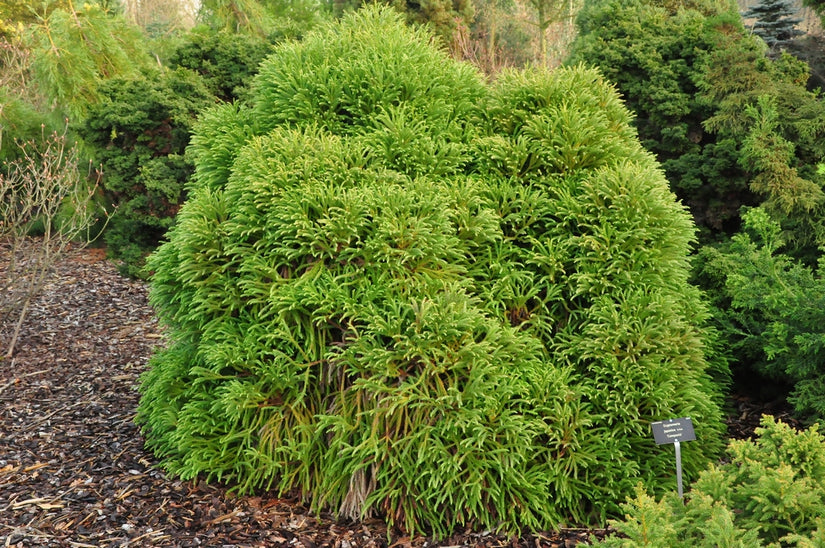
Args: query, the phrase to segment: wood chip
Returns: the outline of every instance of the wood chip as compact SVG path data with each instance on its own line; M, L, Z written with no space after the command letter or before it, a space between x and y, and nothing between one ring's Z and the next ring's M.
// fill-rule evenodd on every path
M155 546L188 548L199 546L256 547L385 548L390 545L417 548L434 545L431 539L389 534L381 520L366 520L362 523L338 522L330 514L310 515L297 498L277 498L266 492L249 497L228 496L226 487L166 477L153 455L144 450L141 435L133 421L139 397L136 388L149 356L164 339L148 303L146 283L122 278L99 250L71 250L58 266L44 293L34 303L21 333L13 360L0 362L0 546L56 546L86 548L105 546ZM478 547L509 546L546 548L587 543L590 533L602 537L610 531L570 529L508 539L488 532L462 532L440 544ZM0 340L5 340L12 326L0 324ZM760 413L743 403L753 416Z

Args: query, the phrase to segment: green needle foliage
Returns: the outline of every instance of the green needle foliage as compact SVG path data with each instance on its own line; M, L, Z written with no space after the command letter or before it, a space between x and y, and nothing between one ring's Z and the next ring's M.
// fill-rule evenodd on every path
M112 77L98 85L99 102L87 107L87 115L77 129L88 151L101 166L103 173L102 185L107 203L117 206L105 235L109 254L120 262L120 272L132 276L144 276L145 256L155 249L174 220L175 214L186 197L184 186L193 170L193 165L185 156L194 125L203 112L221 102L240 101L247 93L246 84L270 48L263 39L200 29L191 33L172 51L169 69L145 70L139 75L128 77Z
M223 31L216 32L206 27L202 26L195 28L184 36L184 39L169 56L169 66L174 67L182 67L197 72L204 80L210 92L221 101L232 102L245 96L247 83L255 73L257 66L270 50L271 46L266 40L253 35L232 33Z
M641 480L653 490L664 490L672 478L672 458L653 444L649 422L673 416L692 416L702 441L685 447L685 471L694 477L721 448L719 398L705 354L704 307L687 282L687 256L694 232L686 211L677 204L653 158L641 149L617 94L596 72L579 68L506 74L489 86L476 71L433 47L427 33L405 27L394 12L369 8L281 47L263 63L253 91L253 106L222 105L201 118L189 149L196 166L188 197L166 242L151 257L152 301L169 333L169 346L155 355L144 378L138 419L150 447L173 474L225 481L244 493L259 489L300 493L314 509L330 508L346 519L378 515L405 532L428 531L441 539L461 525L513 532L604 520Z
M156 246L170 226L184 196L183 185L192 171L192 166L183 155L197 114L215 104L215 98L206 88L202 79L190 70L178 68L170 71L149 71L141 77L112 77L98 87L100 101L88 107L88 113L78 131L85 143L87 149L102 166L103 175L102 184L106 201L117 208L104 235L110 256L118 260L122 274L139 277L145 256Z
M690 208L705 244L730 237L741 227L740 207L766 204L785 229L793 232L796 256L811 256L821 242L822 175L816 171L825 154L825 110L819 92L808 91L809 66L787 53L769 57L764 43L744 26L735 3L724 0L694 0L683 2L662 2L646 0L587 0L577 19L580 34L571 47L570 63L584 62L600 69L618 88L637 117L634 121L643 143L661 162L673 190Z
M825 539L825 439L815 426L800 433L768 416L763 416L756 440L732 441L728 448L729 462L702 472L684 501L672 493L657 501L639 488L634 499L623 505L625 519L612 523L622 535L610 538L598 545L609 547L732 547L751 548L765 546L810 548L823 546Z
M29 38L33 45L33 73L36 81L46 95L65 110L64 114L73 121L82 119L90 106L101 100L99 87L102 81L116 76L131 77L138 75L142 67L151 66L151 60L142 47L142 38L136 27L132 27L121 17L112 14L93 3L87 3L79 10L57 8L31 29Z
M825 258L820 258L816 267L810 267L785 253L785 236L779 224L762 208L755 208L743 214L745 230L736 236L726 246L704 248L699 256L699 276L703 283L711 288L717 310L715 316L720 331L730 343L730 349L738 359L732 362L732 369L759 379L756 383L769 386L791 387L789 400L800 414L819 421L825 418L825 368L821 359L825 348L825 282L822 277Z

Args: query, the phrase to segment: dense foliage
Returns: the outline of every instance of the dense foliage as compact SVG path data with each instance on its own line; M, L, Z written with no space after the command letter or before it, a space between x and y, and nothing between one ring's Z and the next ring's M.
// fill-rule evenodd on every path
M792 402L802 414L822 418L822 335L817 313L819 274L816 268L825 241L823 175L819 167L825 159L825 106L819 93L807 90L808 66L787 53L769 52L762 40L747 33L735 8L725 2L695 2L672 7L642 0L594 0L587 3L578 20L582 33L574 48L573 60L587 60L616 82L637 116L636 123L644 145L661 159L672 188L690 208L698 225L703 228L702 242L719 248L705 247L697 262L696 281L714 305L714 320L737 377L753 385L764 384L778 389L771 396L778 397L790 387ZM757 207L744 227L742 212ZM769 244L759 240L770 232Z
M746 30L737 11L724 1L681 3L676 8L644 0L590 0L578 16L580 36L574 44L570 62L585 62L599 67L608 79L615 82L636 117L636 125L645 147L655 153L663 165L674 192L688 205L707 242L733 234L739 227L739 207L767 202L784 204L776 209L801 241L813 231L810 213L822 205L822 177L815 170L824 157L825 108L817 94L804 88L809 75L805 64L785 54L774 61L767 57L764 43ZM801 247L812 245L809 238Z
M116 76L133 77L150 64L150 58L142 43L142 38L137 28L130 25L122 18L114 15L98 5L87 3L77 10L68 7L55 9L37 25L30 28L29 41L33 44L32 70L38 85L62 112L74 122L81 120L88 106L96 104L100 98L99 85L107 79Z
M154 358L138 416L153 448L172 471L188 477L201 473L248 490L264 487L301 492L314 508L331 507L345 517L378 514L405 529L431 528L439 536L464 523L509 530L601 521L642 480L647 489L662 491L673 464L651 445L649 421L688 414L697 422L703 444L686 447L686 472L695 477L719 447L719 399L728 372L715 349L723 347L740 377L787 392L801 416L825 418L822 348L825 110L804 63L783 52L794 16L784 1L765 0L749 13L776 27L754 37L729 1L588 0L578 20L580 33L567 70L503 72L489 85L474 71L431 48L432 35L400 28L398 19L372 11L278 48L252 89L246 86L274 41L302 36L328 14L309 0L212 0L201 3L200 28L180 35L171 23L143 29L163 42L152 43L106 2L11 0L0 5L0 158L0 178L11 174L20 141L38 141L69 123L69 141L79 134L103 181L102 199L117 207L105 240L128 274L137 275L190 193L168 242L154 257L154 299L174 343ZM536 56L551 21L576 3L441 0L424 4L391 2L407 22L427 23L454 52L483 63L491 73ZM707 497L697 495L681 518L711 523L703 542L756 543L756 522L740 522ZM721 343L709 335L702 298L686 281L692 225L637 139L637 133L702 231L694 278L709 300ZM361 2L331 2L339 15ZM606 81L615 82L632 118ZM597 65L605 79L577 65Z
M702 442L685 448L685 472L693 478L721 448L720 392L706 358L705 308L686 278L693 227L685 210L677 204L654 160L639 145L617 93L594 72L580 68L506 73L489 86L473 68L450 60L423 31L406 28L393 13L370 8L311 34L302 43L284 43L260 67L250 107L223 104L201 118L191 144L196 171L170 237L151 258L152 300L169 331L170 345L155 355L143 380L138 418L150 446L168 470L188 479L199 474L233 484L244 493L259 488L299 492L316 510L327 506L346 518L377 514L406 531L428 529L439 537L464 524L510 531L554 527L561 523L602 521L640 481L660 491L672 475L670 458L653 446L648 422L676 415L693 417Z
M729 462L703 471L686 496L687 503L673 493L657 501L640 489L635 498L624 505L625 519L612 523L623 536L610 537L598 546L624 548L669 546L674 548L715 547L722 546L756 548L763 546L813 548L825 545L825 440L815 426L804 432L798 432L766 415L755 440L732 441L728 448Z
M169 58L168 63L172 68L183 67L198 73L211 93L221 101L230 102L241 98L246 92L246 88L257 70L259 64L272 48L266 40L253 35L235 34L223 31L216 32L203 28L197 28L188 33Z
M111 256L122 262L122 273L139 276L145 255L155 248L170 224L184 195L183 187L193 168L184 155L193 123L200 112L217 102L241 99L245 88L271 45L258 36L211 31L205 26L165 41L150 57L148 48L159 45L141 34L141 29L108 8L108 2L89 3L74 9L71 3L51 2L43 5L42 17L34 21L10 20L13 30L0 46L0 158L12 160L16 153L15 140L39 139L53 129L64 131L68 122L69 137L82 139L82 153L91 159L98 175L103 174L104 202L115 212L105 238ZM298 34L300 24L313 24L315 19L309 17L272 29L273 36ZM18 18L20 13L41 8L25 0L0 13ZM267 6L278 20L278 2L268 2Z
M73 128L82 118L88 106L99 101L98 87L105 78L137 74L149 59L136 29L130 27L121 19L94 4L86 4L78 11L70 10L70 3L56 1L37 6L26 0L3 4L0 8L0 82L0 158L12 161L19 153L18 143L36 141L45 143L49 134L69 132L69 140L73 139Z
M111 78L100 86L101 102L91 106L79 132L87 146L87 150L101 166L107 202L117 207L105 236L110 255L121 262L123 272L132 276L140 275L146 254L154 250L174 220L174 216L185 197L184 186L193 171L193 164L185 155L194 124L201 113L218 102L242 101L260 62L272 46L264 40L253 36L237 35L200 28L192 32L177 44L168 61L169 69L148 71L134 78Z
M817 268L807 266L781 253L784 243L780 225L771 219L763 209L754 209L744 215L746 229L721 248L707 247L701 251L699 276L715 298L716 315L734 354L739 357L736 369L747 368L743 376L755 369L773 390L763 390L764 396L774 398L783 394L776 388L791 387L790 400L799 413L820 419L825 417L825 365L821 359L825 348L825 284L822 277L822 258Z
M108 203L116 207L104 237L111 255L122 262L122 272L133 276L139 274L145 255L155 248L171 224L183 198L183 185L193 170L191 164L185 159L184 154L197 113L214 104L215 100L195 73L181 68L173 71L155 72L140 78L113 78L100 85L101 101L89 107L89 112L79 132L103 172L102 184Z

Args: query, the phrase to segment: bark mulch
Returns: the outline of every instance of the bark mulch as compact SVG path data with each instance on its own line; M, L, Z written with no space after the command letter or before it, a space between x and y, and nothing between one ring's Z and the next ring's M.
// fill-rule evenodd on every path
M601 538L609 531L573 529L507 538L488 533L466 531L438 544L427 538L408 538L389 535L382 521L342 522L329 515L312 515L299 501L267 495L236 497L221 486L182 481L166 476L152 455L144 451L142 436L133 421L138 400L138 378L154 348L162 343L161 333L148 303L145 283L121 277L99 249L72 249L58 264L43 293L32 306L17 343L15 357L0 361L0 546L100 547L153 546L176 547L264 547L331 548L433 546L564 548L586 543L592 533ZM736 436L748 437L759 418L758 405L742 398L731 421ZM0 325L0 347L11 338L11 325Z

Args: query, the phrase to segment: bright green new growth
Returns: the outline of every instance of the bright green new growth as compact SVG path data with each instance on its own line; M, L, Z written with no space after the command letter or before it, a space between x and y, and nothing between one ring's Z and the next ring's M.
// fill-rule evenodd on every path
M728 448L730 463L705 470L686 495L686 502L671 493L657 502L640 488L635 498L624 505L625 520L612 523L624 537L613 537L599 545L609 547L729 547L756 548L762 546L811 548L825 546L825 439L815 426L800 433L768 416L763 416L756 440L732 441Z
M148 443L172 473L231 482L243 493L260 488L299 492L316 510L327 506L346 518L377 514L406 531L429 530L439 538L464 525L511 531L604 520L641 480L659 491L672 479L672 456L653 445L649 422L673 416L692 416L702 441L685 447L685 473L695 476L720 448L721 418L703 354L705 310L687 283L687 255L693 231L685 210L676 204L652 158L641 150L615 91L594 72L579 68L506 74L489 87L469 66L453 61L388 11L366 9L278 51L262 65L252 110L226 105L205 116L191 143L197 171L169 241L152 256L152 301L170 332L170 346L156 355L143 381L139 418Z

